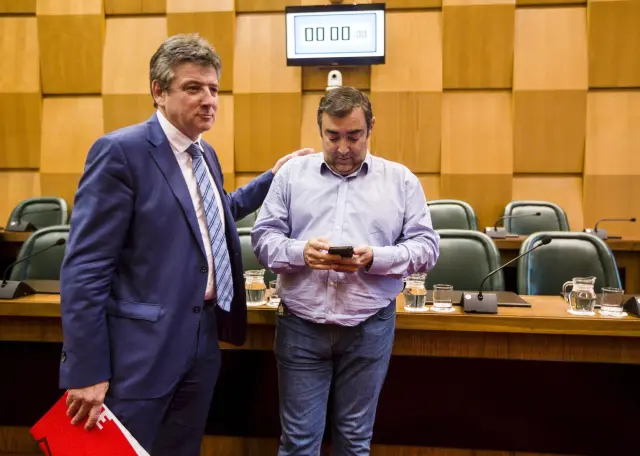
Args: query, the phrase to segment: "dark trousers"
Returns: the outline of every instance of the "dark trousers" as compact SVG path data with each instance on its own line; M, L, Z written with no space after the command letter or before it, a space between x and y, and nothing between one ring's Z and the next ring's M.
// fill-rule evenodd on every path
M277 317L275 352L278 368L280 407L280 416L282 431L278 456L319 456L325 425L329 394L332 387L332 454L339 456L360 456L369 455L378 398L385 379L391 354L395 329L395 299L390 305L355 327L348 327L311 323L286 311Z
M201 443L215 385L220 369L220 352L216 329L215 314L212 309L202 312L198 331L185 373L170 393L163 397L141 400L121 399L107 396L105 403L139 443L153 456L161 456L165 455L200 456Z

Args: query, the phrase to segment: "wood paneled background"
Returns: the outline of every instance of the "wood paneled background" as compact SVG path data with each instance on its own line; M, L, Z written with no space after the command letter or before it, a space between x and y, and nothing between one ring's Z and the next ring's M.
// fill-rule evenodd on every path
M387 64L343 69L344 82L370 93L377 121L371 143L371 152L407 164L421 179L428 199L461 198L473 205L482 226L491 225L511 199L540 199L558 202L568 214L572 230L580 230L602 217L640 217L640 18L640 0L388 0ZM215 46L223 58L221 102L217 124L204 136L217 148L229 191L271 166L280 156L306 145L321 150L314 113L325 86L328 69L286 67L283 6L329 3L317 0L0 0L0 225L4 224L12 208L22 199L36 195L61 195L71 204L89 146L99 135L147 118L153 111L148 82L148 60L161 41L175 32L199 32ZM640 237L640 223L615 225L616 234Z

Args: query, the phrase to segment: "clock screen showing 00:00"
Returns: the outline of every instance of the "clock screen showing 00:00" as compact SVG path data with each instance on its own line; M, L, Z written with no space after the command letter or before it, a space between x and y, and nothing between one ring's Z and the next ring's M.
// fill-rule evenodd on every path
M343 55L354 57L360 56L383 55L377 40L377 13L368 11L359 13L317 14L307 14L294 17L294 31L295 35L293 52L294 56L299 58Z

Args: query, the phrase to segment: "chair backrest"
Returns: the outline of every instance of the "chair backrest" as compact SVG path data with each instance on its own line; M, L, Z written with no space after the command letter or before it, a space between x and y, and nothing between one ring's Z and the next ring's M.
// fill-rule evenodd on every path
M478 230L477 219L473 209L467 202L456 200L440 199L442 200L433 200L427 202L431 216L433 228L437 230L444 229L455 229Z
M50 226L59 225L63 225L68 223L68 209L66 201L62 198L56 197L34 197L22 201L14 208L9 218L7 225L8 226L13 222L19 223L24 222L30 222L38 229Z
M10 276L11 280L42 279L55 280L59 280L61 266L64 258L65 250L65 245L56 246L14 266ZM67 240L69 232L69 225L59 225L39 229L32 234L23 245L18 255L17 260L24 258L32 254L55 244L61 238Z
M531 248L544 236L550 236L552 242L535 250L518 260L518 293L522 295L559 295L565 282L570 281L575 277L596 277L595 290L599 294L601 287L622 287L615 259L607 244L596 236L587 233L550 231L534 233L522 242L521 253Z
M269 282L276 279L276 274L266 267L261 265L254 253L252 247L251 236L248 234L240 234L240 239L243 267L245 271L250 270L256 270L265 269L264 281L268 288Z
M448 284L453 286L455 290L477 290L484 277L490 272L500 266L501 262L500 253L494 242L485 234L477 231L465 230L437 230L440 237L439 249L440 253L436 266L427 274L426 284L428 290L436 284ZM499 271L488 279L484 285L483 290L504 291L505 286L503 272Z
M236 227L239 228L249 228L249 229L253 227L257 219L258 211L256 211L249 214L242 219L237 221L236 222Z
M533 214L539 212L541 216L524 217L505 219L504 225L507 231L516 234L527 235L541 231L570 231L568 220L566 215L562 208L555 203L543 201L512 201L505 207L504 216Z

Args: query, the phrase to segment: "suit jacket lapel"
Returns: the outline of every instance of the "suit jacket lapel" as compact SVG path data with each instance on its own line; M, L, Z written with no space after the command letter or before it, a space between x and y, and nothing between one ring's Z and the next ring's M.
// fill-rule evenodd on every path
M150 154L160 169L172 191L181 206L193 234L204 256L206 257L205 251L196 215L186 182L172 149L154 113L147 125L148 139L154 145L150 150Z

